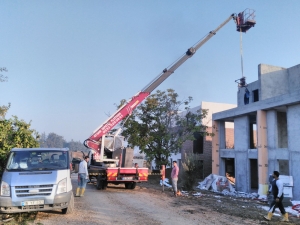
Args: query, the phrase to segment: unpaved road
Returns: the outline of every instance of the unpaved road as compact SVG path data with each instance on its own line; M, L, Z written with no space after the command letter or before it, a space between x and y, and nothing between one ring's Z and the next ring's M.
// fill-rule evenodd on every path
M295 219L296 223L280 223L278 218L274 218L275 221L270 223L263 221L262 216L265 212L260 209L257 204L247 200L233 199L229 197L221 196L217 196L218 198L213 194L208 192L201 197L172 197L170 191L161 192L161 186L149 183L137 186L135 190L126 190L123 185L116 186L110 185L105 191L97 190L94 184L87 184L87 189L84 197L75 198L75 210L73 214L69 215L62 215L60 211L54 212L39 212L33 224L55 225L53 224L98 224L109 225L116 224L127 225L125 224L142 225L140 224L152 225L169 224L173 225L214 224L227 225L236 224L298 224L299 220ZM76 187L76 174L72 175L74 191Z

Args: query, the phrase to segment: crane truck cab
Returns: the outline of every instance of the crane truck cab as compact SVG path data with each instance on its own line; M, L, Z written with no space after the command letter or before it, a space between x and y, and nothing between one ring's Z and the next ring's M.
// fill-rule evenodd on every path
M14 148L10 151L7 164L1 180L0 201L0 213L16 213L34 211L45 211L61 209L63 214L68 214L73 212L74 206L74 199L72 189L70 163L69 148Z
M135 189L136 183L145 182L148 180L148 168L133 167L133 149L124 147L124 137L117 134L120 132L117 132L113 134L106 134L102 136L99 142L100 149L97 151L90 149L88 154L90 159L88 166L89 179L92 180L96 179L97 181L96 186L98 190L106 189L108 183L117 185L124 184L126 189Z

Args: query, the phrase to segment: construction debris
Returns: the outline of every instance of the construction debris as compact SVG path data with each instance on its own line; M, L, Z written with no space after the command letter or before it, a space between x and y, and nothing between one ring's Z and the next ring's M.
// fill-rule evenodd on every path
M215 192L219 192L228 191L225 193L230 192L234 192L235 190L233 186L231 184L226 177L213 174L211 174L205 178L204 181L200 182L197 188L204 190L211 190Z
M213 174L212 174L207 177L201 182L198 183L200 184L196 187L202 190L210 190L214 192L217 192L226 196L238 197L255 199L259 197L258 193L248 193L236 191L233 185L232 184L226 177Z
M169 179L167 178L165 178L164 181L160 180L160 185L162 186L164 183L164 186L169 187L169 188L173 186L169 184Z

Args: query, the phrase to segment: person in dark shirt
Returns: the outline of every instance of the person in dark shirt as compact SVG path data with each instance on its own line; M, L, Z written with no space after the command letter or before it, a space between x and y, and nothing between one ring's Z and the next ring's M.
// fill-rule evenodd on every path
M271 203L269 211L267 216L264 216L265 219L269 221L270 221L276 208L278 207L280 211L284 218L281 220L288 222L288 213L286 212L282 203L283 197L283 184L281 180L279 180L279 175L280 175L278 171L274 171L273 174L273 178L274 178L271 184L271 185L269 192L270 195L271 191L274 197L273 202Z

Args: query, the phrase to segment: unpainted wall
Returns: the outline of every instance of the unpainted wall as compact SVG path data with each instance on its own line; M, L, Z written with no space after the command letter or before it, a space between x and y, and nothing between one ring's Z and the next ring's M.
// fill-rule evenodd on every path
M293 195L294 199L300 199L300 175L299 171L300 153L300 121L300 104L296 104L298 105L287 106L287 117L288 139L288 145L289 153L290 175L294 177L294 182Z
M234 148L235 154L235 164L236 189L239 191L249 192L250 191L249 166L250 168L248 156L249 142L249 120L248 116L240 116L242 117L235 118L234 121L234 127L235 144Z
M288 137L287 130L287 120L286 113L284 112L277 112L277 119L278 139L278 148L287 148L288 146L288 140L287 135Z
M253 102L253 92L254 90L258 90L260 94L260 86L258 81L254 81L256 82L249 83L247 86L248 91L250 92L249 103L250 104L254 103ZM237 101L238 107L245 105L244 101L245 93L246 88L244 86L243 88L239 88L237 94Z

